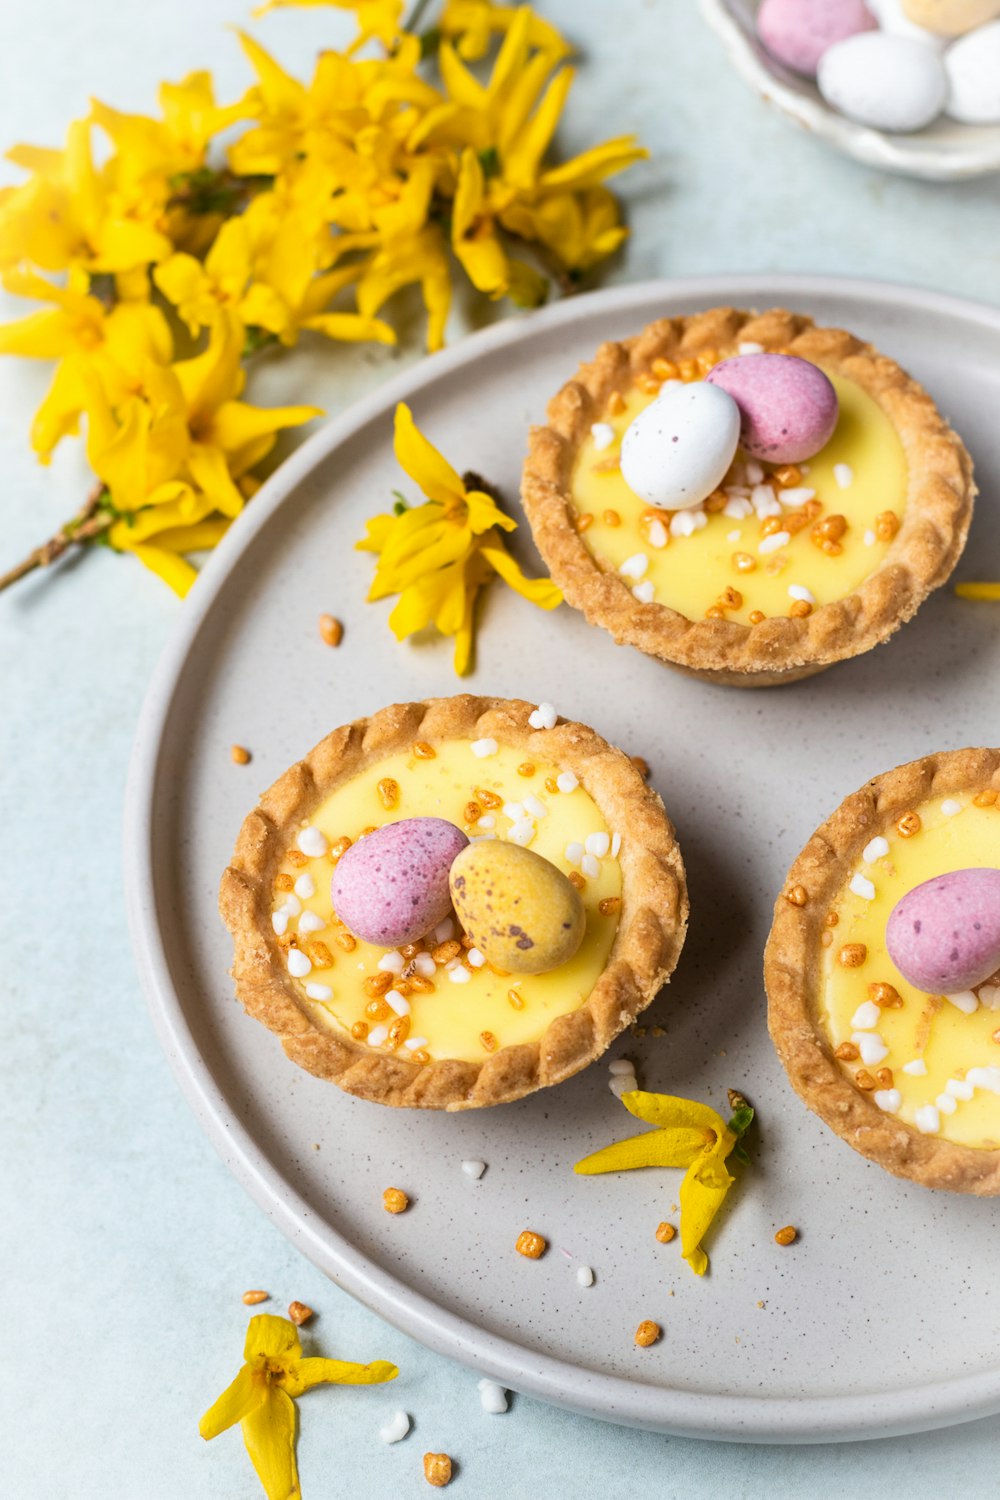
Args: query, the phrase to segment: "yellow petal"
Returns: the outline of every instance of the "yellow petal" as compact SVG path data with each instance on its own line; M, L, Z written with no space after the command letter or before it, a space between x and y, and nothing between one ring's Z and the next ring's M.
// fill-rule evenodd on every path
M204 521L198 524L166 529L156 533L157 545L170 552L185 553L211 550L222 540L232 523L230 519L216 519Z
M506 180L518 187L529 187L533 185L538 174L539 164L553 137L574 79L574 69L564 68L553 79L534 115L506 152L504 159L504 175Z
M210 1440L246 1417L249 1412L262 1403L266 1396L266 1383L245 1364L230 1385L202 1417L199 1423L199 1432L204 1439Z
M206 423L222 404L239 396L245 382L245 374L241 362L244 339L243 324L233 311L222 308L212 329L208 346L203 352L190 359L177 362L172 367L184 394L192 424Z
M547 189L571 189L576 191L599 184L608 176L618 173L634 163L648 158L649 152L637 144L634 136L629 135L615 138L591 148L568 161L544 172L539 181Z
M285 1391L275 1386L267 1388L266 1400L243 1419L242 1432L247 1451L269 1500L301 1500L295 1456L296 1413L293 1401Z
M725 1131L725 1123L715 1111L705 1104L673 1096L635 1090L622 1094L622 1102L632 1114L648 1123L660 1126L699 1129L703 1132L711 1131L717 1140Z
M60 358L77 346L72 327L64 313L56 311L45 311L31 314L26 317L0 325L0 354L49 360Z
M955 585L955 591L956 595L965 599L993 601L1000 600L1000 583L980 583L971 582Z
M197 571L181 557L153 544L140 544L127 550L162 580L181 598L185 597L197 578Z
M660 1129L649 1131L613 1144L586 1157L574 1166L574 1171L581 1175L597 1175L609 1172L654 1166L663 1167L688 1167L706 1148L704 1132L681 1129Z
M349 1385L369 1385L391 1381L398 1375L398 1368L392 1363L380 1361L364 1364L317 1357L299 1359L292 1365L283 1381L284 1388L292 1395L298 1395L316 1385L323 1383L331 1383Z
M309 406L263 408L240 402L226 402L216 412L207 433L211 442L226 454L230 470L237 479L273 447L274 437L278 431L301 425L324 414L321 409Z
M213 501L214 506L227 516L234 517L242 511L244 501L229 472L224 454L220 448L202 443L192 445L188 456L187 467L191 478L197 487Z
M562 601L563 597L560 589L549 579L528 579L515 560L499 542L495 545L485 544L480 547L480 553L505 583L536 606L546 610L555 609Z
M704 1275L708 1265L708 1259L702 1247L702 1242L722 1204L733 1180L726 1167L720 1150L709 1148L691 1165L682 1182L679 1195L681 1215L681 1233L682 1255L696 1275ZM731 1149L734 1138L725 1133L729 1137L727 1149Z
M264 1359L281 1359L298 1360L301 1356L301 1344L296 1326L288 1319L270 1314L260 1314L252 1317L248 1326L243 1357L249 1364Z
M332 339L351 342L375 341L385 345L393 345L397 342L394 329L382 320L349 313L314 314L301 320L300 327L319 332Z
M403 470L416 482L427 497L446 505L463 499L465 492L460 476L417 428L409 408L403 402L396 406L394 446L396 458Z
M481 534L496 526L509 532L517 529L517 523L499 508L491 496L480 490L471 490L466 493L466 500L469 529L475 534Z

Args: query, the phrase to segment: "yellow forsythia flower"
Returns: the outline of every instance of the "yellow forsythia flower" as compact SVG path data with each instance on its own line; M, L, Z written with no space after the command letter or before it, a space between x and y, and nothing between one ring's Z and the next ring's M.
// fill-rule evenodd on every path
M725 1163L732 1152L745 1156L739 1142L753 1119L753 1110L738 1095L733 1098L734 1112L728 1126L710 1106L668 1095L634 1091L622 1094L622 1103L636 1117L658 1128L607 1147L579 1161L573 1171L585 1176L651 1166L687 1168L679 1193L682 1255L696 1275L704 1275L709 1262L701 1244L734 1180Z
M1000 601L1000 582L996 583L985 582L981 583L962 583L955 586L955 592L957 596L968 599L992 601Z
M297 1328L289 1319L265 1314L250 1319L244 1350L244 1364L233 1381L201 1419L198 1432L208 1441L240 1421L247 1451L269 1500L301 1500L295 1454L296 1412L293 1399L319 1383L369 1385L391 1381L399 1374L396 1365L383 1361L361 1364L316 1357L303 1358Z
M454 665L459 676L471 670L474 639L474 611L479 590L496 575L531 602L546 610L557 607L563 595L548 579L528 580L506 549L499 533L516 529L516 522L499 509L489 494L466 483L417 428L407 405L400 403L395 412L395 453L400 465L427 497L426 503L412 508L401 505L395 514L379 514L367 523L367 537L356 546L379 555L369 601L400 595L388 622L399 640L432 625L443 635L456 637Z

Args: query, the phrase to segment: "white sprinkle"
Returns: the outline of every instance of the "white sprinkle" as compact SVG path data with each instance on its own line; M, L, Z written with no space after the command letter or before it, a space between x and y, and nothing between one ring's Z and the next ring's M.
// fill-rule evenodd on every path
M476 968L480 968L485 965L486 959L483 953L477 947L471 947L467 952L466 957L471 967Z
M654 602L655 596L655 586L652 580L646 579L633 586L632 591L633 596L640 602L646 604Z
M401 953L397 951L390 951L383 955L379 960L376 967L379 971L391 973L397 975L401 975L406 965L406 961Z
M869 529L864 532L863 540L866 546L872 546L876 543L877 539L876 533L873 530ZM930 1105L928 1108L932 1108Z
M764 346L759 343L751 341L743 341L738 344L738 354L744 355L760 354L764 352Z
M901 1071L911 1076L926 1076L928 1071L926 1063L923 1058L917 1058L908 1063L903 1066Z
M481 828L492 829L495 827L495 817L491 814L483 814L478 820L477 826Z
M722 512L728 518L739 520L745 520L753 514L753 507L748 498L731 494Z
M569 863L573 865L579 865L584 855L585 851L584 845L576 840L567 844L564 852L564 856Z
M396 1410L389 1421L378 1429L380 1439L387 1444L393 1444L405 1438L410 1429L410 1418L404 1410Z
M891 1089L873 1091L873 1099L879 1109L889 1113L896 1113L901 1106L902 1098L900 1091L893 1088Z
M417 954L413 960L413 970L419 976L425 978L432 978L436 971L436 965L433 958L429 953L422 952Z
M329 1001L333 995L333 991L331 987L320 983L313 982L305 984L305 989L307 997L314 1001L323 1002Z
M615 439L615 429L610 423L598 422L591 425L591 434L595 450L600 452L611 446Z
M869 901L875 900L876 895L876 889L872 881L858 871L852 878L849 888L853 893Z
M479 1180L485 1172L487 1165L484 1161L471 1159L462 1161L461 1168L464 1173L475 1180Z
M935 1105L940 1112L950 1115L956 1112L957 1108L957 1103L953 1097L946 1093L940 1093L935 1100Z
M707 516L704 510L695 508L675 512L671 519L669 530L672 536L688 537L707 526Z
M662 549L668 545L669 535L666 527L662 521L657 518L651 521L647 530L647 538L650 545L655 549Z
M792 599L812 604L816 603L815 597L808 588L803 585L793 584L788 586L788 594Z
M325 854L328 846L325 837L319 829L313 826L308 826L299 832L296 841L298 847L301 852L309 857L319 858Z
M619 571L623 576L637 580L641 579L648 570L649 560L645 553L635 553L628 558L619 566Z
M994 1066L981 1067L969 1068L966 1075L968 1082L972 1083L975 1088L982 1088L1000 1095L1000 1067Z
M273 929L276 935L281 936L285 933L289 919L288 913L280 909L273 912L271 919Z
M782 508L775 495L773 487L768 484L757 483L753 487L751 494L751 503L758 519L764 519L781 514Z
M858 1006L852 1018L851 1024L855 1029L864 1030L871 1030L877 1026L881 1015L880 1008L870 999Z
M620 1059L609 1062L609 1073L613 1076L629 1074L634 1075L635 1071L634 1064L627 1059Z
M945 1083L945 1091L955 1099L961 1101L967 1101L972 1099L974 1094L974 1085L967 1080L952 1078Z
M511 822L517 822L524 818L525 814L525 807L523 803L514 801L503 804L501 811Z
M852 1034L852 1040L858 1048L862 1062L867 1066L877 1065L889 1055L889 1049L877 1032L861 1030Z
M408 1050L415 1051L428 1045L428 1038L424 1037L409 1037L403 1044Z
M558 717L557 711L551 703L543 702L529 715L529 724L532 728L549 730L555 727Z
M982 985L978 991L980 1003L987 1009L991 1011L1000 1010L1000 985Z
M390 988L386 993L384 998L397 1015L408 1015L411 1010L410 1001L394 988Z
M852 485L854 476L851 466L845 463L836 463L833 468L833 474L838 487L845 489Z
M616 1075L609 1079L609 1089L616 1097L621 1098L624 1092L630 1092L638 1088L636 1074Z
M781 491L780 498L782 505L786 508L794 510L800 509L815 497L815 489L803 487L791 487Z
M588 835L585 841L586 852L601 859L608 854L610 847L610 835L605 832L596 832Z
M438 944L448 941L454 936L455 928L453 919L447 916L434 930L433 935L436 943Z
M312 963L306 954L299 949L293 948L288 951L287 966L292 977L303 978L312 970Z
M867 864L871 864L888 855L890 846L887 840L882 836L875 836L865 847L862 853L862 859Z
M583 874L589 878L594 879L599 878L601 871L600 862L593 854L585 853L580 863Z
M308 899L315 895L316 888L315 882L310 874L307 872L299 876L294 884L294 888L295 894L303 900Z
M582 1265L577 1268L576 1275L577 1283L582 1287L591 1287L594 1283L594 1271L588 1266Z
M303 912L299 922L299 932L313 933L323 930L326 924L322 918L316 913L308 910Z
M486 758L497 754L499 746L497 741L489 737L485 737L472 742L470 747L474 755L478 758Z
M508 1410L507 1392L501 1385L488 1379L481 1379L478 1384L482 1409L489 1414L502 1414Z
M967 1015L973 1014L978 1008L978 998L972 990L966 990L944 996L947 1000L961 1012Z
M472 976L468 970L458 962L454 968L449 969L449 977L453 983L466 983L470 981Z
M941 803L941 814L947 817L953 817L962 811L962 804L958 801L954 799L947 799Z
M286 897L279 910L289 917L298 916L302 911L301 901L293 894L289 893Z
M556 783L559 791L563 793L570 793L578 787L579 783L578 779L572 771L564 771L559 774L556 779Z
M758 545L758 552L763 555L776 551L788 544L791 538L787 531L780 531L764 538Z
M939 1132L941 1123L939 1110L930 1104L919 1107L915 1112L913 1121L920 1132L926 1134L935 1134Z
M524 798L524 808L527 814L536 819L544 818L548 813L547 805L539 798L533 794L530 794Z
M375 1046L380 1046L387 1040L388 1034L388 1027L384 1025L379 1025L371 1029L368 1035L367 1040L370 1045Z
M738 543L741 539L742 534L741 529L737 528L727 533L727 541L731 543Z
M761 484L764 478L764 470L762 465L757 461L749 457L745 464L745 475L747 483L752 486Z
M513 824L508 832L507 837L508 841L523 847L531 843L536 834L536 826L533 820L525 818Z
M611 855L616 858L620 851L622 843L621 835L617 832L612 835L611 848Z

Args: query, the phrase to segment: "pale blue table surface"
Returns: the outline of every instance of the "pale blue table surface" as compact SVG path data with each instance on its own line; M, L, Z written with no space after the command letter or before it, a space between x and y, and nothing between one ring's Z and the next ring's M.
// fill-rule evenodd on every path
M482 1414L474 1375L410 1342L335 1288L287 1245L221 1166L177 1091L145 1013L126 933L120 857L122 788L136 718L151 670L181 605L136 564L99 552L1 599L0 770L4 898L0 906L0 977L4 1012L0 1114L3 1202L0 1271L5 1330L0 1366L0 1494L7 1500L243 1500L260 1494L235 1431L207 1446L197 1435L197 1417L236 1371L247 1314L238 1297L246 1285L270 1288L277 1308L296 1297L318 1308L322 1352L395 1360L403 1373L392 1390L316 1390L301 1403L300 1467L306 1499L427 1495L420 1459L425 1448L450 1451L462 1466L453 1493L470 1497L762 1497L995 1495L998 1425L994 1420L912 1438L817 1448L758 1448L670 1439L585 1420L520 1397L502 1418ZM1000 300L1000 185L996 180L953 187L921 185L861 169L796 131L732 76L689 0L543 0L542 8L585 52L563 139L567 150L634 128L654 152L623 184L635 238L605 279L622 282L663 274L763 269L872 275ZM225 24L246 20L238 0L36 0L6 7L0 22L0 142L55 143L91 93L124 108L149 109L157 80L209 65L229 98L247 83L247 69ZM0 361L0 562L11 563L78 506L87 484L81 452L67 445L47 472L29 457L25 430L47 380L45 368ZM260 400L313 399L333 413L419 351L412 339L399 355L329 346L267 369L255 388ZM269 16L258 34L300 69L319 43L345 34L334 11L301 10ZM375 1428L396 1405L414 1413L417 1431L400 1446L383 1447Z

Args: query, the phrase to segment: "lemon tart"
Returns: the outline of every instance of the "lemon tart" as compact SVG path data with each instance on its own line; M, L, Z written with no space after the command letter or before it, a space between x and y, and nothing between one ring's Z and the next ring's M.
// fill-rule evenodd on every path
M532 429L521 494L538 547L567 600L621 643L629 643L681 670L727 685L756 686L792 682L883 643L951 573L965 543L975 494L970 456L925 391L893 361L845 331L816 327L808 317L777 309L758 315L721 307L695 316L662 319L632 339L606 344L550 402L547 425ZM700 503L673 510L650 503L623 476L625 436L682 383L691 387L726 381L723 367L780 355L787 364L815 366L835 399L833 432L805 463L770 460L781 444L763 445L754 457L741 445L727 471ZM664 445L678 434L663 428Z
M896 1174L926 1185L980 1195L1000 1194L1000 868L1000 750L970 749L925 757L876 778L845 802L812 838L793 865L778 901L764 959L771 1035L792 1083L809 1107L857 1150ZM930 969L918 947L938 945ZM965 949L970 942L975 947L971 969Z
M334 731L276 782L246 819L221 885L220 909L234 939L236 994L248 1012L277 1034L292 1061L353 1094L389 1105L457 1110L508 1101L571 1076L598 1056L654 997L674 969L686 932L687 896L682 858L663 804L628 757L584 725L560 720L550 704L462 696L393 706ZM524 855L529 879L543 875L533 918L519 871L510 897L502 895L512 855ZM566 909L548 961L531 921L543 927ZM443 850L463 928L448 900L447 868L424 873ZM511 905L498 949L489 949L505 898ZM439 919L421 937L414 934L432 915ZM481 892L483 921L476 921L476 890Z

